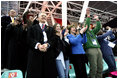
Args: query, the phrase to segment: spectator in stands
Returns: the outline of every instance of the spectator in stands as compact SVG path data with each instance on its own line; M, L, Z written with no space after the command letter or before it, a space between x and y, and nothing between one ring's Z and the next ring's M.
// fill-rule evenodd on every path
M88 25L88 30L86 31L87 41L84 45L84 49L86 50L86 55L87 53L88 60L90 64L90 68L89 77L92 78L102 78L103 63L102 60L102 53L100 49L100 46L97 40L96 35L99 31L101 28L101 26L98 16L94 15L94 20L95 18L97 22L95 23L97 23L95 28L94 29L90 29L89 26L90 28L90 9L87 9L87 20L85 21L87 21L85 25L87 24Z
M112 50L112 46L113 48L115 44L114 44L105 38L108 36L114 35L113 34L113 33L110 27L109 26L109 30L105 33L103 35L103 31L101 30L98 34L97 38L99 43L101 47L100 48L102 52L103 56L104 59L108 66L109 72L116 71L116 65L113 52Z
M55 31L55 42L56 46L55 44L56 53L58 53L56 60L56 64L58 73L58 77L61 78L68 78L69 66L69 56L70 48L69 50L70 46L65 40L62 34L61 25L57 23L53 26L53 27Z
M36 25L31 26L31 28L29 28L28 33L28 42L27 42L29 46L28 64L27 67L27 77L30 78L56 78L57 76L56 62L55 61L56 57L55 53L56 54L54 51L54 32L53 28L46 25L47 17L48 16L44 13L40 13L38 19L39 20L39 24L34 24Z
M15 21L14 19L14 23L9 24L6 29L6 34L7 38L6 38L8 41L8 49L7 47L8 51L8 59L7 68L11 70L18 69L20 69L23 73L24 77L25 76L26 68L27 64L26 66L27 60L27 51L26 40L25 42L26 38L26 32L27 31L23 30L22 22L20 18L19 17L16 17Z
M37 16L35 16L35 17L30 15L28 18L29 12L30 14L33 10L32 11L32 7L28 9L23 15L23 19L25 28L26 28L39 23L37 19L36 21ZM36 11L37 11L37 10L36 9Z
M71 44L72 54L70 59L72 60L72 63L74 66L76 77L77 78L87 78L86 67L85 65L87 57L86 59L86 57L85 52L83 48L83 45L81 44L85 44L87 42L87 38L85 32L84 34L85 30L86 32L87 26L82 28L79 32L76 33L76 29L74 25L70 25L69 27L68 25L69 33L71 34L67 35L67 37L69 40L70 46Z
M7 58L8 53L7 50L7 45L8 47L7 41L9 40L5 40L6 36L5 31L7 27L8 24L13 23L14 23L15 18L16 14L16 11L12 9L11 9L8 14L9 14L9 16L5 16L1 17L1 66L2 70L4 68L6 68Z

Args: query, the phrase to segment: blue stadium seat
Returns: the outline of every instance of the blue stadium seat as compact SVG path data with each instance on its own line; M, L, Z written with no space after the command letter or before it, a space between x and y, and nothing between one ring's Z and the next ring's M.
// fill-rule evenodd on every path
M8 70L10 71L5 71L1 76L1 78L23 78L23 76L22 71L18 70Z
M74 68L73 64L70 64L69 75L70 78L75 78L76 77ZM106 72L108 70L108 66L104 60L103 61L103 72ZM88 66L86 63L86 66L87 74L89 74L89 70L90 70L89 66L90 66L88 62ZM117 66L117 57L115 57L116 64ZM108 76L108 78L109 78L109 77Z

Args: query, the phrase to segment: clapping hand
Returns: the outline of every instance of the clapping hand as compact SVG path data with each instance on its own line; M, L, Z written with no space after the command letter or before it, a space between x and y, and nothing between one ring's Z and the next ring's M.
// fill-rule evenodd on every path
M27 24L23 24L23 30L27 28Z
M68 31L70 30L66 29L64 35L65 36L70 32Z
M13 27L14 26L18 25L18 23L15 19L14 23L11 23Z
M94 17L94 19L99 20L98 16L95 14Z
M36 14L39 14L40 12L37 7L36 9Z
M87 16L90 16L90 9L88 8L87 7L86 12Z
M64 35L65 36L68 34L69 30L67 29L66 28Z
M106 28L107 30L111 30L111 27L107 26Z
M29 10L30 13L32 10L32 6Z
M80 31L81 35L82 34L87 30L88 26L86 24L86 27L83 27Z

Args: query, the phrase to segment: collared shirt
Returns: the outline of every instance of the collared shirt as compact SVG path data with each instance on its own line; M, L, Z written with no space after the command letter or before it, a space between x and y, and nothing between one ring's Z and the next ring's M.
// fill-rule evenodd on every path
M45 24L42 23L39 23L39 24L42 30L42 24L45 25L47 24L43 23Z
M45 31L43 31L43 34L44 42L45 44L48 40L47 35ZM41 44L39 42L35 45L35 49L39 49L37 48L38 44ZM39 23L41 30L42 28L42 23ZM44 25L46 25L45 22Z
M46 32L44 31L43 30L44 42L47 42L48 41ZM47 25L45 23L43 24L44 23L39 23L40 26L42 30L46 27L43 28L42 24L43 25Z
M15 20L15 18L11 17L10 17L12 22L13 24Z

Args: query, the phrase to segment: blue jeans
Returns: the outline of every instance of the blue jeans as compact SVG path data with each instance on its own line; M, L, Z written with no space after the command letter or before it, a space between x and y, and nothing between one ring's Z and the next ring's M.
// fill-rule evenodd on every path
M68 78L69 66L69 60L65 60L65 65L66 69L65 70L62 64L61 60L56 60L56 64L58 73L59 78Z
M109 70L109 72L116 71L117 68L116 67L115 58L114 60L114 55L112 54L113 55L108 55L104 56L103 54L103 57L108 66Z

